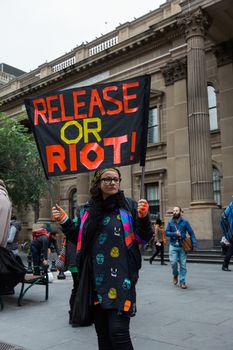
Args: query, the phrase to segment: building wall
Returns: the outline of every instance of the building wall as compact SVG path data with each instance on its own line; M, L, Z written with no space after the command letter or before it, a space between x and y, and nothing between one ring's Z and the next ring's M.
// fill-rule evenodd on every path
M126 23L107 35L102 40L109 43L110 37L117 37L117 43L105 50L100 49L95 55L87 56L91 48L100 48L101 43L100 39L77 48L76 52L68 54L50 63L42 65L36 70L21 78L15 79L0 90L0 98L3 103L0 109L12 116L23 110L23 97L42 94L55 89L66 88L83 84L127 79L131 77L146 74L151 74L151 90L150 107L158 107L159 123L159 142L148 146L145 173L145 184L159 183L160 213L166 223L169 219L173 206L178 205L183 208L185 216L190 220L202 247L209 247L219 240L221 235L218 225L218 219L221 209L214 203L203 201L192 204L193 189L192 178L190 144L189 105L190 85L187 79L187 72L198 67L198 61L187 62L189 36L184 28L179 24L181 18L185 19L187 15L186 1L172 1L167 2L158 9L130 23ZM221 192L222 208L228 204L233 193L233 90L233 69L232 56L228 55L229 50L222 43L232 41L232 30L225 31L229 34L224 38L224 30L219 36L214 18L225 16L228 2L202 1L203 11L201 16L209 13L213 17L210 26L205 35L199 31L204 43L206 84L211 84L216 90L219 129L210 133L210 150L209 157L213 165L221 172ZM89 185L93 174L60 177L60 184L55 190L58 202L68 211L69 207L69 195L73 188L77 188L78 204L82 205L88 198ZM126 195L138 200L140 196L141 182L141 168L137 165L122 167L122 186ZM41 221L50 219L51 200L47 198L42 204L40 216ZM189 14L198 13L191 18L198 16L199 1L193 1ZM74 64L62 69L55 68L75 56ZM32 223L32 215L26 221L30 230ZM220 54L215 53L218 46Z

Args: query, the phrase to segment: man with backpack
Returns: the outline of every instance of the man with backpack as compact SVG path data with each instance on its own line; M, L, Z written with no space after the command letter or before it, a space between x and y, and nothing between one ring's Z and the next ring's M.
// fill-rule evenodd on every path
M220 226L225 237L229 243L229 244L224 260L222 267L223 272L224 271L232 271L228 268L230 261L231 257L233 254L233 202L231 202L226 208L223 212L220 219Z

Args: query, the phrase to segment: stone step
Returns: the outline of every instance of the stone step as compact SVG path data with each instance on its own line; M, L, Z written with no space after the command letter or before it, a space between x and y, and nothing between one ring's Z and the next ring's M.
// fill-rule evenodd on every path
M218 258L212 259L211 258L207 259L208 258L204 259L198 258L188 257L187 260L188 263L198 263L213 264L217 264L222 265L223 263L223 258L222 258L216 259ZM153 261L153 263L160 262L160 258L159 258L155 257L157 258ZM149 257L143 257L144 262L145 261L149 261ZM165 256L164 260L165 262L169 262L169 261L168 257ZM231 261L230 264L232 264Z

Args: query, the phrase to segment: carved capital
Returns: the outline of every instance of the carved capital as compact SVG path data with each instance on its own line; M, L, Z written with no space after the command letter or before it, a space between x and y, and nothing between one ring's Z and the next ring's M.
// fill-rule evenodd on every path
M187 38L198 35L205 36L212 22L211 18L210 17L206 12L199 8L198 10L190 14L183 16L178 19L178 24L185 33L186 37Z
M217 60L217 66L219 67L224 65L229 64L233 62L233 40L228 40L230 41L223 42L220 44L216 45L214 52L215 55Z
M186 78L187 76L187 66L186 59L182 59L184 60L178 60L171 62L169 62L166 66L161 69L164 77L165 82L165 86L173 85L174 83L175 82Z

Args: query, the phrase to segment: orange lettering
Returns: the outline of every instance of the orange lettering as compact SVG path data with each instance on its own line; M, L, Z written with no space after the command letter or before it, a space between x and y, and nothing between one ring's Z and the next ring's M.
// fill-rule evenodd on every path
M33 100L34 110L34 125L38 125L39 122L38 117L39 119L39 115L43 120L45 124L47 123L47 119L46 115L47 109L45 101L43 98L40 98L36 100ZM40 104L43 106L43 107L44 108L39 110L38 108Z
M106 138L102 139L104 140L104 145L107 146L113 146L114 164L120 164L121 162L121 144L127 142L128 140L128 136L126 135L125 135L118 137Z
M49 123L53 123L60 122L61 120L60 116L59 118L55 118L53 119L52 113L58 111L58 107L56 106L51 106L51 101L57 100L58 98L58 96L57 95L53 96L48 96L46 99L48 114L48 119Z
M106 114L102 103L98 93L97 89L93 89L91 92L90 102L89 111L89 115L87 116L92 117L93 115L93 111L95 106L99 108L100 111L102 116Z
M66 116L65 109L64 99L64 95L63 94L59 94L59 97L61 109L61 120L64 121L73 120L73 116Z
M133 113L137 111L138 109L138 107L135 107L130 109L128 105L128 101L131 100L138 98L136 94L128 95L128 89L134 87L139 86L139 82L133 82L131 83L127 83L123 84L123 97L124 109L125 113Z
M96 169L103 161L104 159L104 152L103 148L96 143L89 143L84 146L80 152L80 161L87 169L92 170ZM88 158L88 154L92 151L94 151L95 152L97 156L96 156L95 160L91 161Z
M86 93L86 90L81 90L77 91L74 91L73 94L74 111L74 118L76 119L80 119L87 118L87 114L79 114L79 108L85 106L85 102L79 102L78 100L78 96L87 94Z
M62 172L64 172L67 168L65 164L65 152L64 148L60 145L48 145L50 146L46 146L46 155L47 159L48 171L49 173L53 173L55 170L55 165L57 164L61 171Z
M77 159L76 144L69 144L69 148L70 162L70 171L77 171Z
M108 95L108 92L111 91L117 91L118 87L116 86L108 86L103 89L103 96L104 100L108 101L114 104L119 107L116 109L109 109L105 112L109 115L112 115L121 113L123 106L122 107L122 102Z

